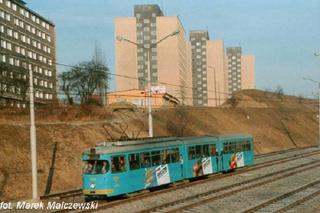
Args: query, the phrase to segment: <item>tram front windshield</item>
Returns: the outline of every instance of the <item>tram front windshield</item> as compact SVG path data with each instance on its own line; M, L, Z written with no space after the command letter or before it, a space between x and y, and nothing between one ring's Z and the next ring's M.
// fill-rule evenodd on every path
M83 173L86 174L104 174L108 172L110 168L109 163L108 161L104 160L85 160L87 161L82 161L84 162L83 169Z

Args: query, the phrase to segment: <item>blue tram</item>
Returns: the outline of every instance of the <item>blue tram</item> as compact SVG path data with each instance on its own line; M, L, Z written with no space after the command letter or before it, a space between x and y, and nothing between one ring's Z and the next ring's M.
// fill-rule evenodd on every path
M253 143L253 138L249 135L242 135L214 135L190 137L177 137L146 139L103 143L85 151L82 155L83 167L83 190L86 200L90 200L93 197L105 196L109 197L124 194L158 186L182 180L215 173L229 171L241 167L252 165L254 160Z

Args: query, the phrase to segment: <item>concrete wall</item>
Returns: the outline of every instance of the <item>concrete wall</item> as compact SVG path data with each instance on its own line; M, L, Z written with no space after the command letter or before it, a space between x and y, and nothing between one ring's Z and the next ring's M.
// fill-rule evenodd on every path
M241 85L242 89L255 89L255 56L253 55L242 55L241 60L242 65L241 70L242 80Z
M137 77L138 79L137 64L137 47L133 44L131 44L125 41L117 41L116 36L122 36L134 42L137 40L136 35L136 17L119 17L121 18L116 18L114 22L115 26L115 63L116 74L121 75L132 77L133 79L117 76L116 79L117 90L121 90L138 89L138 82Z
M226 91L225 84L226 79L225 78L225 66L224 45L222 40L208 40L207 43L207 61L208 67L207 65L208 97L208 106L217 106L223 103L225 96ZM216 78L216 80L213 79ZM214 75L215 72L215 77Z
M161 86L163 82L166 87L168 92L168 93L180 99L186 99L186 96L190 96L187 91L187 87L191 87L190 80L191 70L191 66L190 53L187 52L191 50L185 39L185 32L181 23L177 16L172 17L165 16L161 17L157 17L157 36L158 40L162 39L167 35L177 30L181 32L173 37L170 37L158 44L158 82Z

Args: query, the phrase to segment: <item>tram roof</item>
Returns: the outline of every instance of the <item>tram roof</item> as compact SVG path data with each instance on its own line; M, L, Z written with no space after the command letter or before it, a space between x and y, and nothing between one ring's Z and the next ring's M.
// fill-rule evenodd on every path
M135 151L140 151L161 148L168 148L183 144L189 145L193 144L213 142L217 142L217 143L229 141L238 141L252 139L252 136L247 134L226 134L224 135L207 135L203 136L181 137L172 137L152 138L148 138L132 140L125 141L109 142L104 142L100 143L95 146L96 154L106 154L126 152ZM91 149L87 149L83 154L89 154L90 150Z

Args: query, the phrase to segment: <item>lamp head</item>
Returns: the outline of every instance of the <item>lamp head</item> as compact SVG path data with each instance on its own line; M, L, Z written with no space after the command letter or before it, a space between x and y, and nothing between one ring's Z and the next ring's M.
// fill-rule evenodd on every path
M173 32L172 32L170 36L174 36L180 33L180 30L178 29L176 30Z
M125 39L123 37L118 35L117 37L116 35L116 39L119 41L121 41Z

